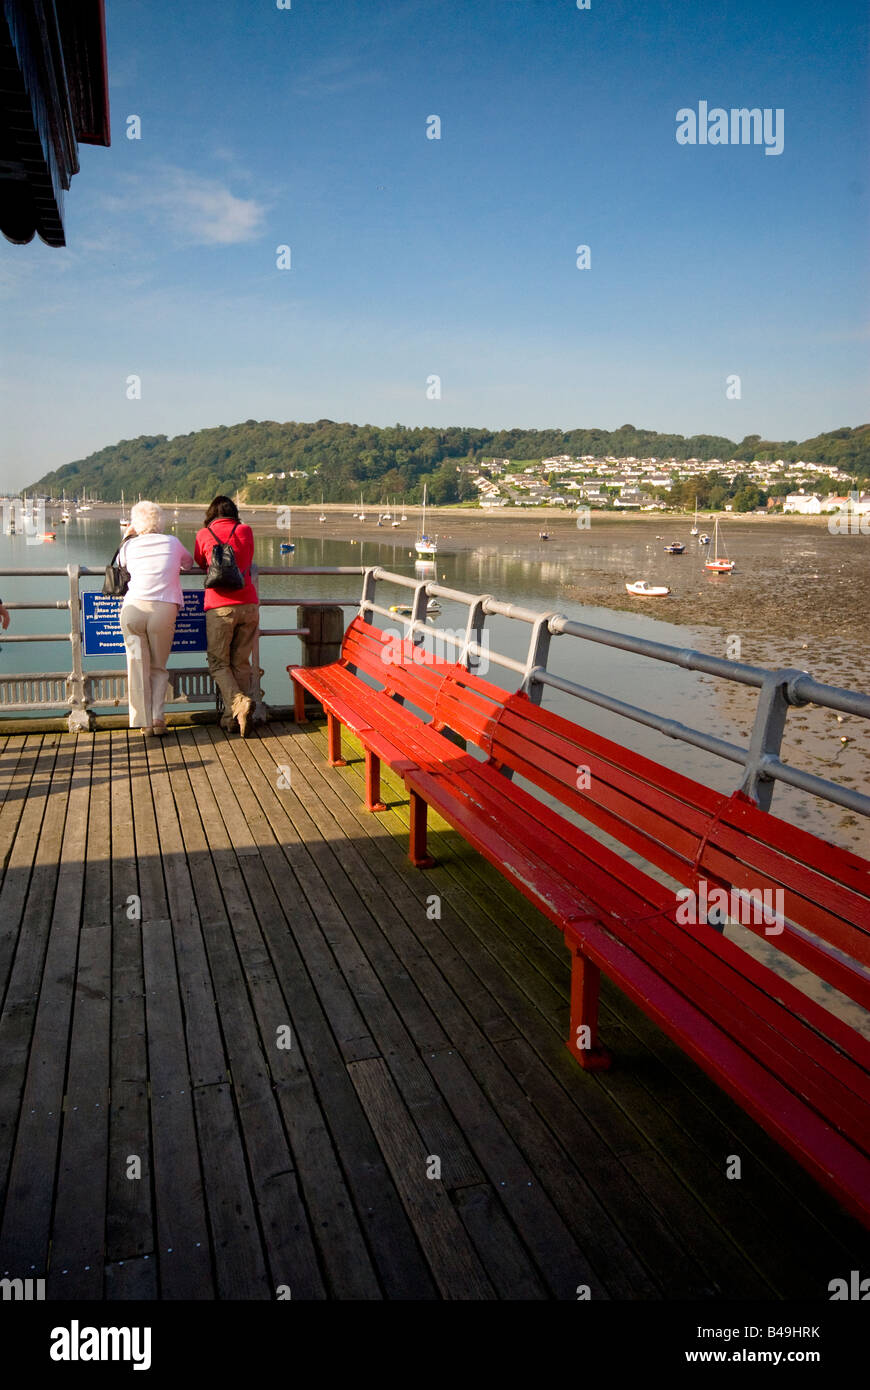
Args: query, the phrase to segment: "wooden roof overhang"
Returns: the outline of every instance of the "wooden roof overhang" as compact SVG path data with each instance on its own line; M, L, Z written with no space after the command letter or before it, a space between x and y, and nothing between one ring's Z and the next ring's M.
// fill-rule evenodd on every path
M64 246L63 195L79 168L78 144L110 145L104 0L79 0L73 5L53 0L0 0L0 229L9 240L21 245L30 242L36 233L50 246Z

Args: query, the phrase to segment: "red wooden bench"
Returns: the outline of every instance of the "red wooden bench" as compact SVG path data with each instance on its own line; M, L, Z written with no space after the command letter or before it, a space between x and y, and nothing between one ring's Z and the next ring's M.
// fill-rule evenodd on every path
M339 660L322 667L286 667L293 683L295 721L306 722L304 699L307 690L327 712L328 760L333 767L343 765L341 738L342 725L355 733L364 746L366 805L372 812L386 809L380 798L380 764L383 759L397 774L422 762L436 765L444 758L457 754L456 746L438 732L439 724L434 720L436 696L447 674L455 666L435 659L417 645L356 618L345 633ZM415 860L420 868L431 862L424 853ZM360 680L358 672L379 683L377 687ZM424 720L408 706L413 706L425 716Z
M511 695L454 664L421 661L419 651L358 620L348 629L340 661L324 668L291 668L300 719L303 686L324 703L330 722L330 761L340 761L340 723L356 731L367 753L367 805L379 807L379 759L384 758L404 779L410 793L412 862L424 868L432 863L426 848L426 808L431 805L562 930L573 958L568 1048L584 1068L606 1067L611 1060L598 1039L598 996L601 970L852 1212L870 1223L870 1043L854 1028L705 922L686 922L675 889L626 857L628 850L683 889L783 893L782 919L770 924L741 912L743 924L865 1009L870 1006L870 864L760 810L739 793L728 798L534 704L521 693ZM466 753L440 731L447 728L478 746L486 762ZM618 842L615 851L561 812L573 813ZM350 665L384 686L377 692L351 672ZM532 785L534 792L502 775L506 770ZM396 702L397 695L417 707L424 719Z

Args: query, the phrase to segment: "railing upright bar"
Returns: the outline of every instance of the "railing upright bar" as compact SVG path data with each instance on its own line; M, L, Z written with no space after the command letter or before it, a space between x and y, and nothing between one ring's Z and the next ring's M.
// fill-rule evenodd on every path
M376 570L370 567L364 573L359 613L360 618L365 622L371 624L374 601L376 576Z
M533 679L534 671L546 670L551 634L550 624L551 614L540 615L533 625L523 677L522 689L533 704L540 704L543 694L541 682Z
M491 599L492 595L479 595L469 606L465 638L465 642L458 659L468 670L472 670L479 665L480 653L484 638L486 610L485 606L487 601Z
M79 593L80 566L71 564L68 566L69 586L70 634L72 664L72 670L69 677L69 702L71 709L68 720L69 732L88 731L92 728L92 715L87 703L87 693L82 661L81 613Z
M792 681L803 673L795 670L779 670L767 674L758 697L746 764L746 773L741 789L764 810L769 810L776 780L770 776L769 768L772 760L778 761L789 709L789 687Z
M424 640L424 634L426 624L428 597L426 581L422 581L416 585L412 607L411 620L409 634L414 645L420 646ZM419 631L421 627L424 631Z

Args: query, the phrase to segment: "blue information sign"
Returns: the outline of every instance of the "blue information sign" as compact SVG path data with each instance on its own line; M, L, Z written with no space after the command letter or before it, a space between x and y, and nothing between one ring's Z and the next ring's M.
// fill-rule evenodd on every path
M83 651L85 656L124 654L124 643L119 617L122 600L93 592L83 592L82 600ZM205 651L207 646L204 607L204 592L200 590L184 591L184 605L178 616L172 650L176 652Z

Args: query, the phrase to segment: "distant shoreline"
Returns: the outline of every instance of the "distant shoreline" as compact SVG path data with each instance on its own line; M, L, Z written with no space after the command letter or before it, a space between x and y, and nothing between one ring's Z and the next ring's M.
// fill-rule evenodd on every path
M520 507L486 508L458 506L430 507L426 507L429 519L428 530L436 532L436 518L451 519L496 520L518 524L525 520L569 521L576 526L576 512L557 507ZM352 503L301 504L297 503L264 503L250 504L242 502L238 508L244 520L250 520L250 513L274 514L286 510L304 515L307 520L325 513L330 521L340 520L355 521ZM791 523L826 525L835 512L812 515L796 513L775 513L765 514L699 510L697 523L725 519L742 524ZM681 512L668 510L643 511L639 510L590 508L592 526L597 518L616 523L649 521L682 523L694 520L694 511ZM180 502L178 506L179 518L187 519L191 512L206 512L209 500L202 502ZM120 502L89 504L94 513L102 514L120 510ZM406 529L419 518L422 510L419 504L410 504ZM165 514L172 515L176 509L174 501L157 501ZM368 506L367 522L375 523L379 512L376 504Z

